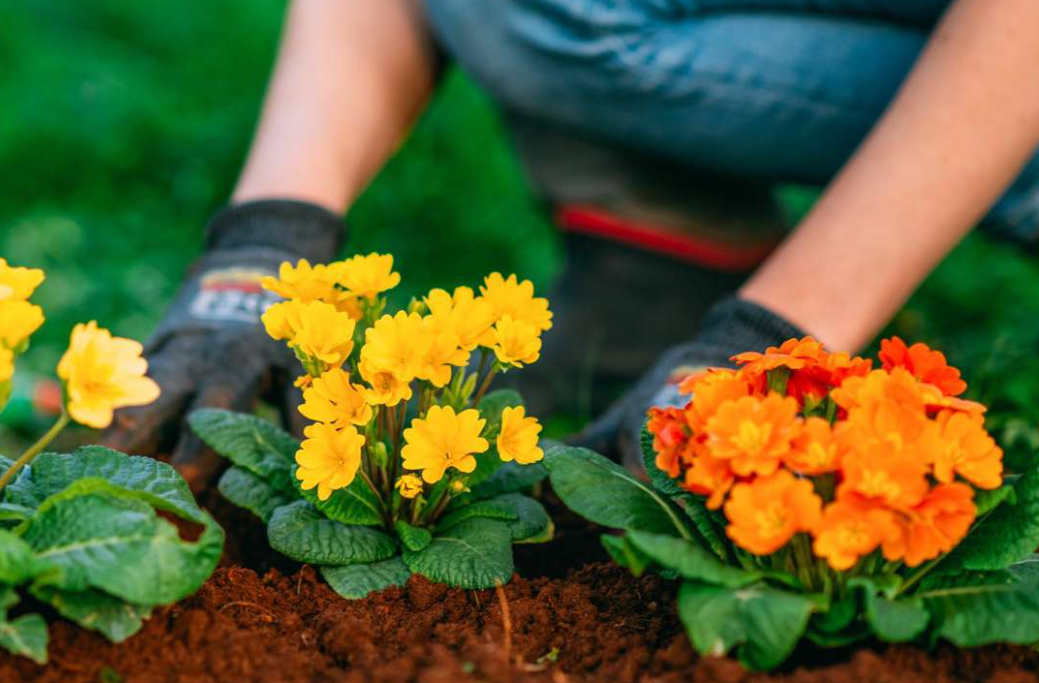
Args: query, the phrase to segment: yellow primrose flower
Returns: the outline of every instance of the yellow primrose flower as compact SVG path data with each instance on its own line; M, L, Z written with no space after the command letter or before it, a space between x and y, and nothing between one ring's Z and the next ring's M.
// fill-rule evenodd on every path
M541 341L536 328L530 323L520 320L514 320L510 315L506 315L494 325L494 341L491 347L499 361L504 364L520 367L525 364L530 364L537 361L540 355Z
M353 336L356 323L348 314L340 312L333 306L323 302L316 301L302 305L299 311L299 326L291 340L289 345L311 358L317 359L331 367L338 367L349 357L354 347Z
M43 270L20 267L11 267L5 259L0 258L0 302L9 301L26 301L45 278Z
M77 422L93 428L105 428L111 424L114 410L122 407L146 405L154 401L160 395L160 387L145 375L149 363L142 357L143 346L137 341L112 336L108 330L98 327L95 321L85 324L77 324L72 332L69 347L57 365L57 373L65 385L66 408L71 418Z
M417 377L428 381L434 386L439 388L445 386L451 379L452 366L463 367L468 364L470 352L460 348L457 335L449 329L434 330L428 318L424 320L426 337L425 351Z
M476 467L475 454L485 452L489 447L488 441L480 436L486 422L475 409L468 409L456 414L453 408L446 406L433 406L428 410L424 419L418 418L412 420L410 427L404 430L405 445L401 451L404 468L411 470L422 470L422 479L428 483L435 483L443 477L447 468L453 467L464 473L471 473Z
M349 486L354 480L361 461L361 451L366 439L352 426L339 430L327 424L318 423L307 426L304 430L305 439L295 457L298 466L296 477L302 482L300 487L307 491L316 487L319 500L327 500L333 491Z
M286 340L291 342L301 325L301 315L304 304L299 301L291 300L272 304L261 316L261 320L269 336L276 340Z
M423 486L423 482L421 478L415 475L406 474L399 477L395 484L395 487L403 498L411 499L416 497L422 492Z
M0 384L7 382L12 378L14 371L14 355L12 351L0 345ZM0 398L4 393L0 391ZM0 406L2 406L2 401L0 401Z
M495 272L487 276L481 290L483 297L493 308L496 320L508 315L514 319L523 321L532 325L540 332L552 328L552 313L549 309L548 299L534 297L534 288L532 282L528 280L518 281L514 274L505 279L500 273Z
M312 267L307 259L300 259L294 267L289 261L280 265L278 278L267 276L261 280L262 287L287 299L293 299L305 303L320 301L335 305L342 298L347 296L345 292L336 288L337 281L341 264L318 264Z
M489 345L492 337L491 328L497 317L491 305L481 297L475 297L473 290L468 287L457 287L452 295L442 289L432 289L424 300L430 312L426 319L432 328L440 330L448 329L457 335L461 348L470 352L480 344Z
M416 313L409 314L399 310L395 315L385 315L376 321L374 325L365 331L365 343L361 351L361 361L373 369L391 372L401 381L409 382L415 378L421 370L430 340L424 328L421 316Z
M299 406L299 413L314 421L330 424L337 428L344 428L350 424L364 426L371 420L373 412L371 407L365 400L365 387L350 383L348 373L339 368L332 368L313 380L311 384L303 393L304 403Z
M379 293L392 289L400 283L400 274L393 271L393 256L372 253L366 256L355 256L342 262L339 272L339 281L351 294L373 300Z
M396 406L402 400L406 401L411 399L413 393L409 382L401 380L396 374L391 371L378 368L364 361L362 348L362 359L358 369L362 377L370 386L365 393L365 400L372 405L385 405L389 407Z
M0 344L4 345L11 349L16 349L44 323L43 311L40 307L25 301L11 299L13 300L0 301Z
M525 410L523 406L505 408L502 413L500 433L496 440L497 450L502 461L508 462L513 460L519 464L524 465L535 463L543 459L543 451L538 445L538 436L542 429L536 418L525 416Z

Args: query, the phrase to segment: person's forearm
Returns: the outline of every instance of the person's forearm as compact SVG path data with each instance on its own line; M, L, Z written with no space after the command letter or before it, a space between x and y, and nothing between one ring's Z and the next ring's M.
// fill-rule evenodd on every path
M285 198L312 202L341 213L370 180L393 151L426 102L434 84L434 53L417 4L411 0L293 0L284 31L278 60L266 97L263 112L249 156L232 198L237 202L267 198Z
M959 0L948 13L887 113L796 231L741 290L742 296L778 312L836 349L856 350L871 340L933 268L986 212L1031 156L1039 142L1039 89L1034 84L1034 70L1039 61L1039 43L1032 30L1039 24L1039 3L1034 0Z

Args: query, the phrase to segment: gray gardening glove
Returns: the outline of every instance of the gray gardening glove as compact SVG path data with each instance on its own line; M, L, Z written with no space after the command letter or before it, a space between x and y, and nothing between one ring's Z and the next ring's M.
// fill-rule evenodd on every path
M161 398L149 406L118 411L112 427L101 437L106 445L130 453L171 453L170 461L196 490L205 486L219 466L219 459L187 429L183 417L202 406L251 411L258 397L265 396L284 409L286 419L298 418L299 391L292 386L297 363L285 345L268 337L259 318L267 306L279 297L261 289L260 277L277 274L280 263L305 258L313 262L324 262L336 256L347 231L342 218L321 207L297 201L263 200L232 206L217 213L206 228L206 252L190 267L183 286L146 347L150 374L162 388Z
M640 434L648 409L653 406L685 406L690 396L679 394L678 385L681 380L699 368L731 366L730 357L746 351L763 351L770 346L778 346L788 339L806 335L798 327L759 305L734 297L728 297L713 306L704 317L700 333L690 342L672 347L647 371L631 389L607 409L604 414L571 440L572 444L590 448L626 465L629 469L640 473L644 470L640 446Z

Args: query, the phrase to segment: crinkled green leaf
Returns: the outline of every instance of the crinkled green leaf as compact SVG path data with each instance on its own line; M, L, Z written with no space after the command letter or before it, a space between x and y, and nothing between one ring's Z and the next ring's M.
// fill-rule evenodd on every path
M638 530L692 538L683 512L664 495L639 479L626 469L587 449L557 445L546 450L544 463L550 474L553 490L571 510L591 521L608 527L630 531Z
M43 453L33 461L31 469L31 488L27 486L17 491L12 491L8 498L9 502L35 508L48 498L63 491L76 482L86 478L100 478L112 485L133 492L140 499L159 509L166 510L190 521L201 524L207 523L205 515L198 506L185 481L170 465L148 457L126 455L116 451L98 446L85 446L70 454Z
M251 512L260 518L264 523L268 522L273 511L277 508L290 503L295 499L274 488L264 479L243 468L232 466L226 470L219 480L218 487L220 493L232 503Z
M1032 554L1015 563L1008 568L1008 571L1015 580L1023 582L1031 582L1039 587L1039 554Z
M401 557L396 556L376 563L341 566L322 566L320 570L322 575L336 593L347 599L361 599L372 593L394 586L404 586L411 574Z
M507 521L515 520L518 516L511 508L492 500L477 501L457 508L442 517L437 523L437 531L445 531L463 521L479 517Z
M138 632L151 611L150 607L139 606L114 597L98 590L88 590L80 592L63 591L47 586L39 586L32 589L34 597L53 606L62 616L85 628L98 631L113 642L119 643Z
M942 573L955 572L962 569L975 570L1000 570L1029 555L1039 546L1039 465L1023 475L1014 486L1015 504L1005 503L994 510L972 530L937 568Z
M472 498L477 500L492 498L502 494L526 491L548 476L548 472L542 464L538 463L523 465L513 462L508 462L502 464L488 479L472 487Z
M977 516L981 518L1005 502L1012 504L1016 503L1015 494L1015 488L1011 485L1005 485L993 490L980 490L976 491L974 500Z
M29 518L33 512L33 508L13 503L5 502L0 503L0 523L6 523L12 526Z
M513 564L510 529L505 522L486 518L472 518L464 521L444 532L437 534L430 545L419 552L404 551L403 558L410 570L437 582L468 589L486 589L494 586L496 582L507 583L513 572Z
M297 494L312 505L331 520L350 525L379 526L383 523L380 499L363 478L358 477L347 487L333 491L328 499L323 501L319 500L316 489L303 490L300 482L295 475L296 467L293 467L291 477Z
M0 529L0 585L18 585L30 581L43 574L52 571L57 571L56 565L38 557L26 541L8 530Z
M628 569L636 576L641 576L652 564L651 560L628 541L626 535L600 534L600 540L601 544L614 561L620 566Z
M268 526L268 540L272 548L291 558L301 562L323 565L367 564L392 557L397 551L397 543L391 536L370 527L344 524L328 519L306 501L297 501L276 509L271 516Z
M702 583L733 588L745 586L761 581L763 575L759 572L752 572L723 564L713 555L699 546L695 542L677 537L646 532L633 531L628 533L627 538L634 548L654 563L660 566L675 570L681 577Z
M0 646L13 654L27 657L42 665L47 662L47 652L48 634L46 622L43 617L37 614L27 614L10 621L4 620L0 621Z
M763 670L774 668L787 659L804 633L815 604L806 596L785 592L760 584L738 588L728 588L685 581L679 590L678 603L679 615L695 648L704 655L723 655L735 648L739 660L750 669Z
M510 512L513 518L507 522L512 534L512 539L514 543L529 542L536 538L540 542L550 540L551 536L545 539L545 534L551 531L552 523L547 511L538 501L519 493L507 493L489 500Z
M924 602L933 619L933 632L936 637L944 638L961 647L973 647L1000 642L1031 645L1039 642L1039 585L1031 582L1015 582L1015 583L957 587L921 592L917 597Z
M432 540L432 533L427 529L413 526L403 521L399 520L395 524L395 528L403 546L409 550L415 552L422 551Z
M289 433L270 422L249 414L220 409L207 408L194 411L189 415L188 422L194 432L215 451L235 464L263 478L273 487L287 494L293 494L292 469L295 454L299 447L299 441Z
M89 478L77 482L64 491L45 500L27 524L23 536L40 559L58 566L62 570L60 579L48 580L48 584L65 590L82 591L93 586L125 600L143 605L169 604L194 593L211 574L222 553L224 532L203 512L207 524L196 542L182 540L175 526L157 516L151 506L124 489L116 487L101 479Z

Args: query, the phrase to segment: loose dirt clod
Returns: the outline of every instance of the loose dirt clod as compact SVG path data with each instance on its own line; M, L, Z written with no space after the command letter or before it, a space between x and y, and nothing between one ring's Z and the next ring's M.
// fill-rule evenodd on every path
M521 574L499 590L469 593L413 577L406 586L356 601L345 601L332 592L311 567L285 567L283 561L257 551L252 541L263 527L242 516L226 517L228 510L214 506L232 537L225 563L194 597L156 613L136 636L118 646L55 617L51 627L51 664L45 668L6 654L0 656L0 683L95 683L106 679L131 683L442 683L479 682L586 683L605 680L614 683L865 683L1039 682L1039 653L1020 647L995 647L962 651L945 645L933 653L905 646L845 651L800 650L791 660L798 664L770 675L750 674L730 659L699 658L690 646L674 611L674 585L655 576L636 577L604 561L596 531L555 508L559 538L549 545L525 547L516 559Z

